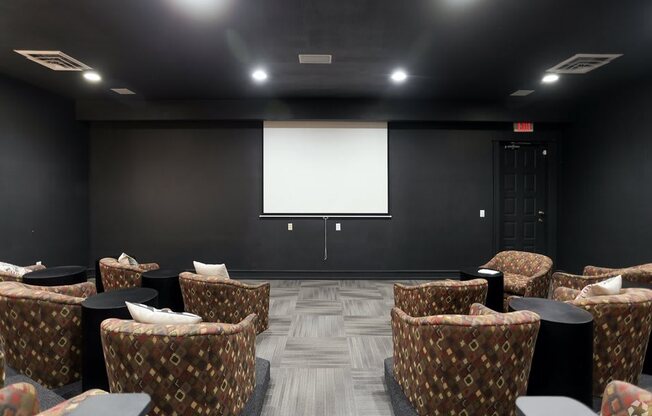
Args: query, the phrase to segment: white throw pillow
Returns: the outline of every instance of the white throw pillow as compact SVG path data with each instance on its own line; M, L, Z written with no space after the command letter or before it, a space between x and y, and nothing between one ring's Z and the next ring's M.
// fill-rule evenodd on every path
M189 313L181 312L177 313L167 309L158 309L142 304L137 303L125 302L132 317L136 322L151 324L194 324L199 323L203 320L200 316Z
M118 262L124 264L135 266L137 266L139 263L132 257L123 252L118 259Z
M230 278L225 264L205 264L197 261L193 261L193 263L196 273L200 275L211 276L216 276L228 279Z
M621 290L622 286L622 276L618 275L609 279L593 284L584 287L576 299L587 298L595 296L612 295L619 294Z
M18 278L22 277L26 274L31 272L31 270L26 268L15 265L8 263L0 262L0 273Z

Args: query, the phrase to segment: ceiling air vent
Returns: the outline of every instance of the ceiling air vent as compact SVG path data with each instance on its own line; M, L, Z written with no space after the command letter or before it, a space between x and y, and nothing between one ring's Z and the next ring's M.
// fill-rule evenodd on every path
M90 67L60 51L46 51L24 50L14 50L28 59L55 71L81 71L91 69Z
M332 55L328 54L298 54L300 64L332 64Z
M609 63L613 60L623 55L621 54L576 54L576 55L564 61L546 71L559 74L585 74Z
M535 91L533 90L517 90L509 95L516 97L522 97L527 96L533 93Z

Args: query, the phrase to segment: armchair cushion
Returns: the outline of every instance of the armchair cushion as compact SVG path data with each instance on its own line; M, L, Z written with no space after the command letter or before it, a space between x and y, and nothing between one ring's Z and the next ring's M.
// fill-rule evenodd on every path
M201 316L205 322L218 322L236 324L250 314L256 314L258 318L256 322L256 330L259 334L269 327L269 309L270 287L269 283L262 283L254 285L249 285L235 280L212 276L204 276L188 272L180 273L179 278L185 309L188 312Z
M394 284L394 305L411 316L426 316L440 314L466 314L473 303L485 303L488 285L486 279L474 279L467 281L447 280L430 282L414 286L408 286L398 283Z
M217 276L226 279L230 278L228 271L225 264L205 264L197 261L193 261L193 265L195 269L196 274L207 276Z
M101 325L101 334L111 392L118 393L143 392L150 394L154 406L151 414L210 414L239 415L251 395L255 384L255 324L256 316L251 314L238 324L202 323L191 325L155 325L115 319L105 320Z
M557 288L562 287L571 288L581 290L588 285L601 282L617 275L618 274L608 274L592 276L578 275L558 271L552 274L551 291L554 293Z
M619 294L622 287L622 277L619 275L600 282L591 284L583 288L578 296L580 298L586 298L594 296L613 295Z
M63 416L68 414L78 407L80 403L87 399L89 397L98 395L107 394L107 392L99 389L93 389L85 392L75 397L49 409L42 412L37 415L40 416Z
M505 314L495 313L480 305L474 305L472 309L477 315L440 315L412 318L396 307L391 312L394 349L394 377L419 415L450 415L454 414L485 415L515 415L515 399L526 392L531 362L539 326L539 316L529 310Z
M121 263L114 258L104 258L99 261L100 273L104 290L109 291L122 288L135 287L140 287L142 279L141 276L143 272L160 268L157 263L150 263L133 265Z
M5 350L7 364L21 373L50 388L55 388L80 380L81 358L80 352L82 340L81 325L81 304L87 296L95 293L95 286L89 282L67 286L45 287L27 285L17 282L1 282L0 287L0 334Z
M138 266L138 261L132 257L123 252L118 258L118 262L125 265Z
M621 381L612 381L606 387L604 393L601 408L601 416L621 416L644 415L650 410L652 410L652 392L640 388L631 384Z
M552 260L547 256L535 253L510 250L500 252L493 257L490 261L481 267L498 270L504 273L505 291L508 295L519 295L531 297L547 297L549 288L553 264Z
M174 312L168 309L159 309L143 304L129 302L125 302L132 317L136 322L154 324L169 324L173 325L192 324L196 324L202 321L201 317L190 313L182 312Z
M652 290L644 289L622 289L619 295L609 295L584 298L570 299L573 295L577 296L578 290L563 288L556 288L554 295L555 300L564 300L591 313L594 320L593 355L593 394L597 396L602 395L607 384L613 380L622 380L636 385L641 373L652 326Z

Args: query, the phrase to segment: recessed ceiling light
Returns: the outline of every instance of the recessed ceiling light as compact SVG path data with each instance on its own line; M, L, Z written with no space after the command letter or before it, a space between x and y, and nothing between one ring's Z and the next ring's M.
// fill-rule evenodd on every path
M88 81L93 82L97 82L101 81L102 78L101 77L97 72L89 71L88 72L84 72L83 77Z
M263 70L261 69L257 69L251 75L254 80L258 82L262 82L266 80L268 77L267 73Z
M112 91L118 94L123 95L135 95L136 93L126 88L111 88Z
M404 82L407 78L407 74L405 71L401 70L395 70L391 75L392 82L393 81L397 83Z
M559 76L558 74L550 73L543 76L542 81L544 83L553 83L558 81L560 77Z

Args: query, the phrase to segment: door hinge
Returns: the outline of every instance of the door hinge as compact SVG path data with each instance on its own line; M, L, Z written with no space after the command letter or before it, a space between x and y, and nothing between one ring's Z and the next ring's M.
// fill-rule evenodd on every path
M511 145L505 145L504 148L506 149L515 150L520 148L521 146L513 144L509 144Z

